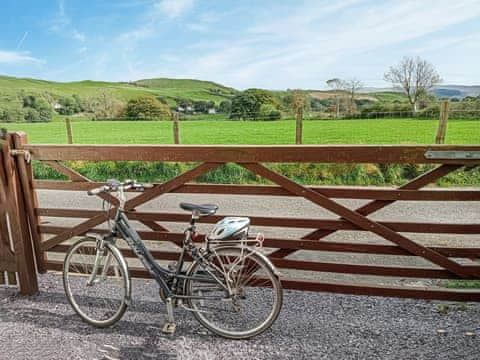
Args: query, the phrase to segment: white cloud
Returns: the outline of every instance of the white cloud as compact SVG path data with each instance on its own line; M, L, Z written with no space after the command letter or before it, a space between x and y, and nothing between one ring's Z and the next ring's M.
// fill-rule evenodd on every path
M258 23L251 26L236 41L228 40L202 55L194 57L182 67L184 76L206 78L241 87L261 86L277 88L292 87L308 87L315 83L324 83L320 80L332 75L331 69L338 62L349 58L353 61L358 54L369 52L374 56L375 51L383 47L402 44L480 16L480 3L475 0L461 0L454 2L447 0L404 1L400 2L393 1L380 3L374 8L356 0L346 0L338 3L324 2L309 2L286 11L282 16L272 15L268 19L260 13ZM379 69L378 77L381 78L384 69Z
M190 10L194 6L195 0L161 0L155 4L153 7L168 17L172 19L177 18L181 16Z
M26 64L24 63L42 64L46 62L44 61L28 55L28 53L14 51L10 51L0 50L0 64Z
M76 40L80 42L85 42L86 40L86 35L82 33L75 29L74 28L71 35L72 39Z
M191 23L186 25L186 27L190 30L200 32L204 32L208 30L208 26L204 24L198 23Z
M60 31L66 26L70 24L70 19L66 14L65 10L64 1L63 0L59 0L58 3L58 7L57 12L54 17L52 21L52 25L50 26L50 30L54 32L58 32Z
M77 30L76 28L71 26L71 19L67 14L65 9L65 5L63 0L59 0L58 5L57 12L52 20L50 28L49 28L52 32L60 34L69 38L73 40L81 42L85 42L87 38L86 35Z

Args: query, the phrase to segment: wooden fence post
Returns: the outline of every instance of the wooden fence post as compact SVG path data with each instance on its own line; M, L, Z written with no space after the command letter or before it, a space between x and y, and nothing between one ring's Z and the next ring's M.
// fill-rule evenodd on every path
M172 114L173 120L173 130L174 144L180 144L179 131L179 115L177 112L173 112L173 116Z
M439 123L436 137L435 142L437 144L442 144L445 142L445 138L447 125L450 106L450 102L447 100L441 102L439 119Z
M17 169L23 196L23 199L28 220L30 232L36 259L38 272L42 273L46 273L46 258L45 254L41 249L41 235L38 229L40 222L39 216L36 215L35 209L38 208L38 200L36 192L33 185L33 171L31 163L23 160L25 159L21 158L17 158ZM13 136L14 145L16 149L22 149L24 145L28 144L28 139L26 134L22 132L15 132Z
M65 120L67 136L67 143L69 144L73 144L73 135L72 131L71 122L70 118L67 117Z
M302 144L303 121L303 109L304 108L300 107L297 109L296 116L296 144Z

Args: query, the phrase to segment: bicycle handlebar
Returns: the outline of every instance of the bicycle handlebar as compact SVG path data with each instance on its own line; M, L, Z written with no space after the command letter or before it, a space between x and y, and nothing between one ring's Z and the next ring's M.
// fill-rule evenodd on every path
M108 184L97 188L92 189L87 191L87 194L91 196L93 195L97 195L103 192L112 192L120 190L120 189L125 190L133 189L142 191L145 189L154 187L153 184L145 183L137 183L136 180L126 180L125 182L121 183L115 180L113 180L108 182Z

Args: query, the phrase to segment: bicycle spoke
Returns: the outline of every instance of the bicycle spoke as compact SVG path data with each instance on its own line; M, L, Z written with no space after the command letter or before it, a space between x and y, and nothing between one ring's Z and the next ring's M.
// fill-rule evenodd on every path
M210 264L214 264L226 274L225 279L231 279L228 292L220 286L208 285L195 279L196 271L201 271L200 266L190 275L194 277L187 282L187 295L203 295L203 299L189 299L189 303L194 310L199 310L193 313L201 323L211 330L226 337L239 338L249 337L268 328L277 316L281 305L281 285L270 268L248 249L238 248L221 248L214 250L209 260ZM263 278L257 278L260 273Z
M103 252L97 256L96 251L96 242L93 240L82 240L73 246L66 258L64 270L64 279L67 296L75 311L86 321L94 325L101 326L111 323L122 315L126 307L125 299L127 294L125 279L126 274L120 265L117 258L111 252L107 247ZM95 261L98 261L95 267Z

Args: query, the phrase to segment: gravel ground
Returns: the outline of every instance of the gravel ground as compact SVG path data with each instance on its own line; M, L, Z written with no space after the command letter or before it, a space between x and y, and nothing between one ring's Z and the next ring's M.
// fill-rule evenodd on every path
M185 311L176 311L177 333L173 336L165 336L161 331L166 315L166 307L159 301L156 284L134 279L133 304L122 320L111 329L99 330L82 323L67 303L58 274L51 273L40 277L41 294L30 298L18 296L14 289L0 289L0 360L37 359L302 359L480 359L480 304L461 304L289 291L285 291L284 305L281 315L270 331L248 341L230 341L210 334L197 323L191 314ZM219 214L265 215L314 218L336 218L333 214L323 210L305 200L281 197L223 196L168 194L143 206L142 210L180 212L178 205L179 201L212 202L220 204ZM460 202L434 203L403 202L389 206L371 217L378 220L475 223L480 212L480 202ZM319 261L341 261L364 263L425 266L425 262L412 257L372 256L300 251L289 258ZM39 198L41 207L83 208L99 209L100 203L98 199L86 197L85 193L40 191ZM443 246L467 246L478 242L478 236L407 234L411 238L425 244ZM375 243L386 243L381 239L366 233L350 232L338 232L324 240ZM267 229L257 228L269 235L297 238L312 229ZM351 276L304 272L302 276L320 278L324 280L359 280L359 276ZM75 224L79 220L42 218L53 226ZM340 201L352 209L361 205L364 201ZM170 230L178 231L183 227L179 224L165 224ZM386 283L387 278L371 277L380 283ZM419 282L411 285L425 285Z
M110 329L95 329L82 322L67 303L59 274L49 273L40 277L41 294L33 297L21 297L12 289L0 289L0 332L2 340L0 360L39 359L259 359L464 359L480 359L480 304L463 304L314 293L293 291L285 291L284 305L280 317L269 331L249 341L235 341L223 339L204 330L187 311L176 310L177 332L172 336L166 336L160 331L166 316L166 307L158 300L157 287L152 281L134 280L133 304L122 320Z

